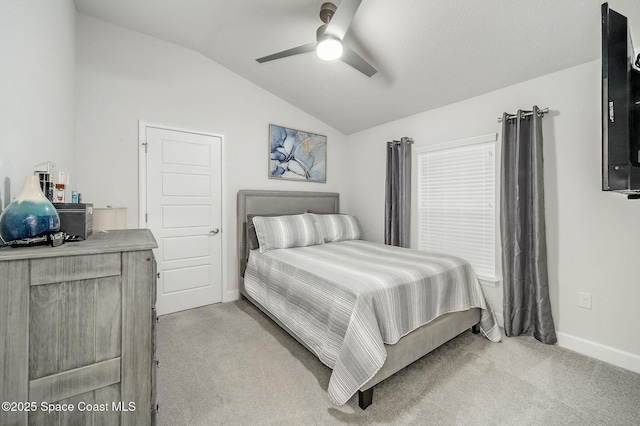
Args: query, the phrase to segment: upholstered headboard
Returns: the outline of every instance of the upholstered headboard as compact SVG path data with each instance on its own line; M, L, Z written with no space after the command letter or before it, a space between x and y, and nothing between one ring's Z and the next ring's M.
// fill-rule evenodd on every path
M237 198L237 233L239 268L239 290L244 295L244 286L243 279L246 262L249 253L247 235L247 215L256 215L295 214L310 211L321 213L339 213L339 193L321 192L254 190L239 190Z

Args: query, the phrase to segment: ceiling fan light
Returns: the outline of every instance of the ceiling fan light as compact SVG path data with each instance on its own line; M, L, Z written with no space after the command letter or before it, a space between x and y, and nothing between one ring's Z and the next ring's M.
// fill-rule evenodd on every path
M342 44L340 40L332 36L326 35L323 39L318 42L316 51L319 58L327 61L334 60L340 58L343 52L343 48Z

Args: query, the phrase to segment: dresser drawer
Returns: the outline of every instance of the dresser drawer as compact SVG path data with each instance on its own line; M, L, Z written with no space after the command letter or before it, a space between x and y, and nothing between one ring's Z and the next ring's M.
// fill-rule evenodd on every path
M122 270L120 253L107 253L90 255L37 259L31 260L30 266L31 270L31 285L37 285L81 280L120 275Z

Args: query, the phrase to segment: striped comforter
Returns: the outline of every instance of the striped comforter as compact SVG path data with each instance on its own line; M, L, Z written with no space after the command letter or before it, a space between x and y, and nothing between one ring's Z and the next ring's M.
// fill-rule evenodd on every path
M482 309L480 327L483 334L493 342L500 341L501 334L494 314L470 265L459 258L356 240L301 247L275 250L262 253L254 249L250 254L244 282L247 293L302 339L323 363L333 369L328 388L330 401L339 405L346 403L382 366L386 358L385 344L395 344L403 336L443 314L478 307Z

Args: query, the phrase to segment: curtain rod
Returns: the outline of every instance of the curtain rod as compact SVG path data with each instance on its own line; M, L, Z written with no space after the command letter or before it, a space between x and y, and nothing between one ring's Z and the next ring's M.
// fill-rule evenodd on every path
M402 137L401 140L398 141L396 140L391 141L390 143L397 144L407 142L411 144L415 143L414 142L413 138L409 137Z
M539 116L541 117L545 115L543 114L549 113L549 108L545 108L543 109L539 109ZM531 111L523 111L522 114L523 117L529 116L533 114L533 112ZM508 114L507 116L507 120L510 120L514 118L517 118L517 114ZM503 121L503 117L498 117L497 120L499 123Z

